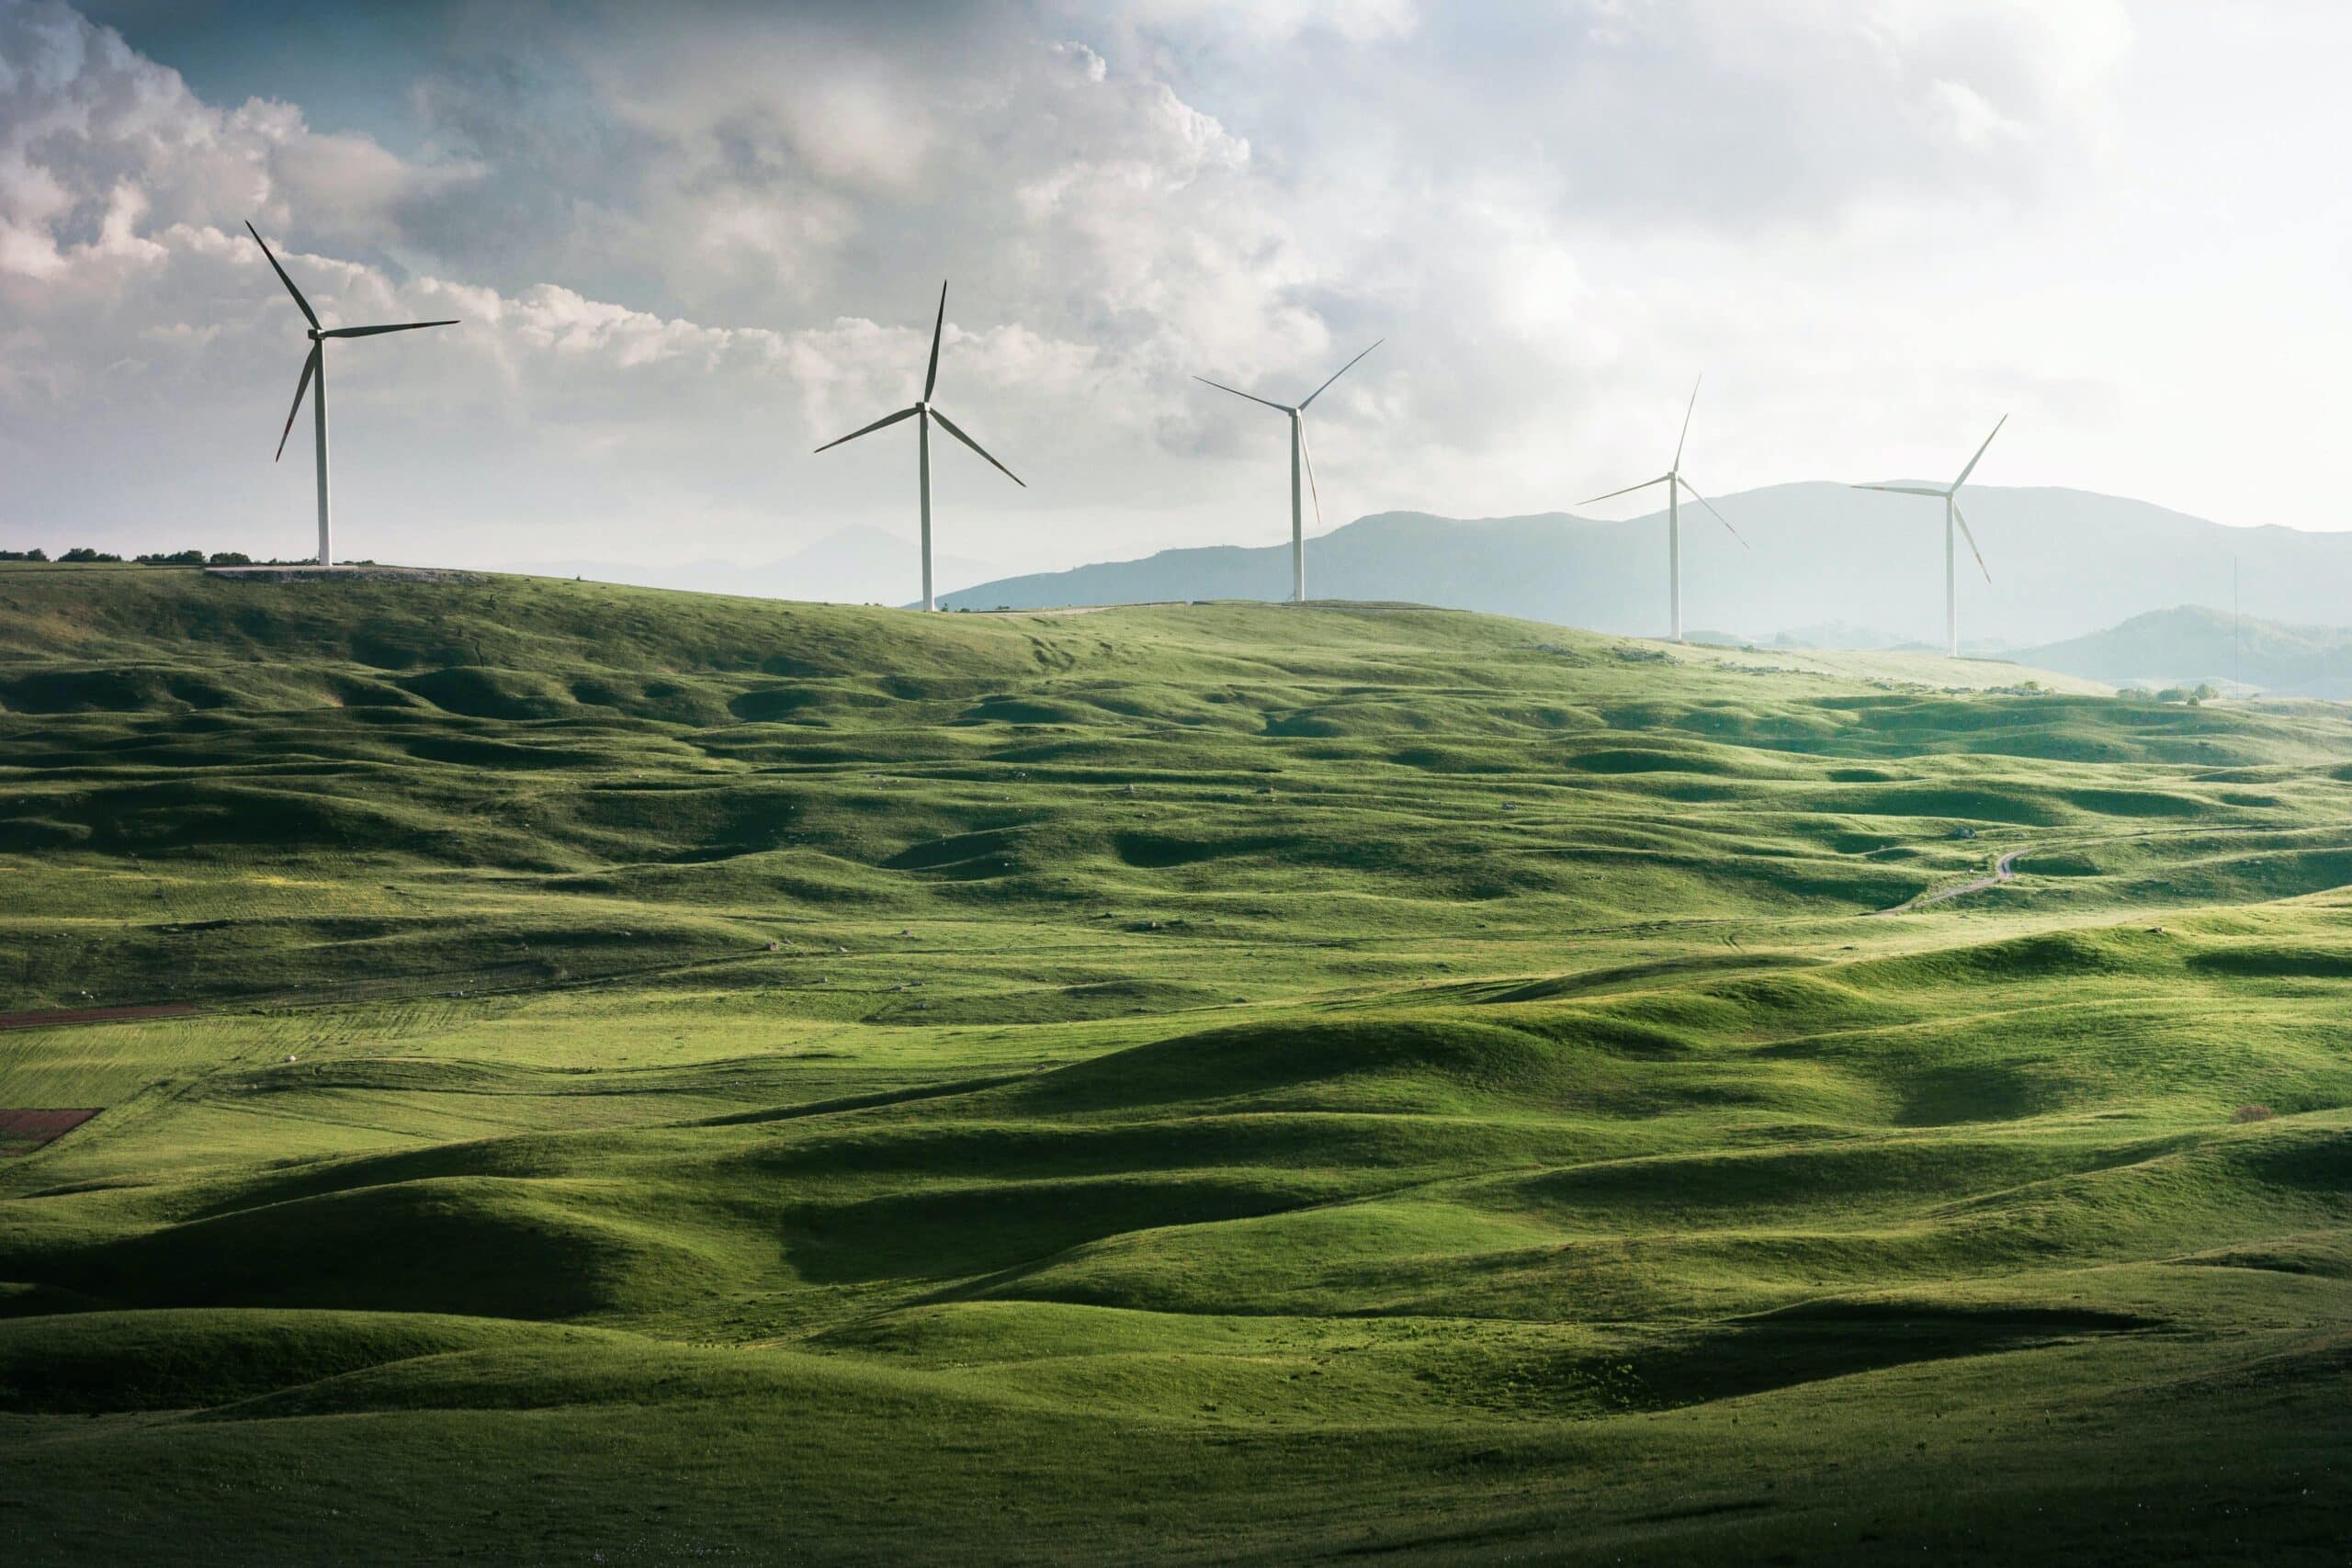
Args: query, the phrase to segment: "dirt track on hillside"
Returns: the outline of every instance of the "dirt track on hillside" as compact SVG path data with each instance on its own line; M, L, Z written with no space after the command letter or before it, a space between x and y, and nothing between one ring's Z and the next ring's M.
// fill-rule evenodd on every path
M1965 882L1929 891L1902 904L1876 913L1883 916L1915 910L1991 887L2013 879L2015 864L2030 850L2021 848L2006 852L1997 858L1989 874Z

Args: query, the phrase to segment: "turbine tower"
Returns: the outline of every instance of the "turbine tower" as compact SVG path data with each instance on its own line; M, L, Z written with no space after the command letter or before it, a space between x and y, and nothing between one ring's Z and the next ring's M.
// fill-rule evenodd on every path
M1939 488L1885 484L1861 484L1854 488L1939 498L1944 502L1947 631L1948 657L1958 658L1954 529L1965 536L1988 585L1991 580L1975 540L1958 504L1957 495L2007 420L2005 413L1950 487Z
M1304 413L1313 401L1384 341L1380 340L1363 351L1296 406L1279 403L1195 375L1196 380L1287 414L1292 436L1291 479L1293 603L1306 602L1304 553L1301 479L1303 469L1320 527L1319 490L1316 489L1311 461L1305 434Z
M946 286L944 281L922 399L913 404L817 448L818 453L911 417L919 420L919 465L922 609L927 612L936 610L933 574L930 426L933 421L1022 488L1026 485L930 402L937 379Z
M1672 465L1663 476L1590 499L1578 504L1588 505L1662 484L1668 488L1670 636L1677 644L1685 640L1679 574L1680 552L1679 501L1680 492L1686 491L1717 518L1747 549L1747 541L1679 471L1700 384L1695 380Z
M323 352L326 340L360 337L458 323L454 320L324 329L314 310L249 221L245 225L306 320L311 346L306 358L274 462L280 458L306 392L316 383L313 399L319 566L332 566L327 392Z

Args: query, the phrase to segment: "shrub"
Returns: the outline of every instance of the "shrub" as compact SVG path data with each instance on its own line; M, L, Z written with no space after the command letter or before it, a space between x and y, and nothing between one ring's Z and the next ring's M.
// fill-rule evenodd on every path
M60 558L63 562L120 562L123 558L119 554L99 551L90 547L83 547L67 549Z
M2268 1105L2257 1103L2249 1103L2239 1106L2233 1113L2231 1119L2233 1123L2248 1123L2265 1122L2273 1118L2276 1113Z
M28 550L11 550L0 549L0 560L46 562L49 558L44 549L36 547Z
M156 565L192 565L200 566L206 564L206 553L200 549L187 549L175 552L141 554L135 558L139 564Z
M243 552L231 551L212 552L209 558L209 564L217 566L225 565L243 566L253 564L250 556Z

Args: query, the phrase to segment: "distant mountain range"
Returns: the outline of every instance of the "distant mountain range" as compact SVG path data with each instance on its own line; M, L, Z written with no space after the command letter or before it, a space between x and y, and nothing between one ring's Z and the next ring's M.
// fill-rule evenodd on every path
M753 596L854 604L906 604L917 594L922 578L917 543L872 526L854 525L840 529L787 557L763 563L745 564L716 559L695 559L650 565L587 559L540 560L509 563L505 570L542 576L576 577L646 586ZM942 582L968 581L1001 569L989 562L943 554L934 558L935 579Z
M2352 535L2225 526L2140 502L2065 489L1986 488L1971 489L1967 510L1994 579L1989 585L1961 545L1961 624L1964 645L1981 652L2042 647L2091 633L2167 605L2228 604L2234 557L2247 614L2294 626L2352 619ZM1815 482L1776 486L1715 499L1751 547L1745 549L1702 507L1684 508L1685 623L1725 640L1874 646L1941 643L1943 592L1941 513L1936 502ZM1470 521L1395 512L1366 517L1308 541L1308 591L1317 597L1418 601L1626 634L1659 635L1668 622L1665 514L1606 523L1562 513ZM1275 599L1287 594L1287 536L1271 525L1266 545L1168 550L1148 558L989 581L943 596L949 607L982 609L1216 598Z
M2298 626L2246 617L2234 626L2229 611L2196 606L2181 606L2138 615L2104 631L2041 647L2015 649L2009 656L2018 662L2119 685L2157 689L2209 683L2227 692L2239 684L2268 694L2343 700L2352 697L2352 629L2332 626Z

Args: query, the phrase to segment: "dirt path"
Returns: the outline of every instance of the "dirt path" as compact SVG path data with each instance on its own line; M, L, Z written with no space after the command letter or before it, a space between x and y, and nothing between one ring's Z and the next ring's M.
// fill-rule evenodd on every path
M1877 912L1881 916L1913 911L1966 895L1984 890L2013 879L2015 864L2030 848L2021 848L2005 852L1997 857L1989 874L1964 882L1928 891L1895 907Z

